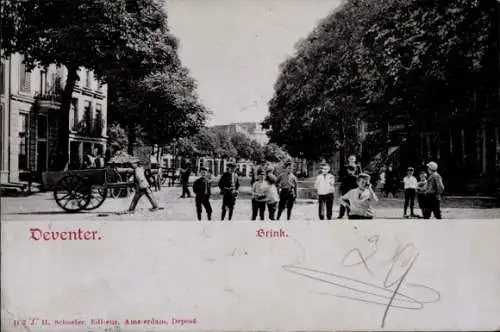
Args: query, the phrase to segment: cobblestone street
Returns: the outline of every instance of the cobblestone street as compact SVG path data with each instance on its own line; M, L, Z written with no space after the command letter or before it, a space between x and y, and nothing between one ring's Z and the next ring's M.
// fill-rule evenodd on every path
M131 197L118 199L108 198L101 207L96 210L74 214L70 214L63 212L53 199L52 193L41 193L28 197L17 197L1 198L1 203L2 220L101 220L112 221L125 220L130 221L134 220L195 221L196 217L194 199L190 198L183 199L179 197L181 188L176 187L164 187L161 191L153 194L166 209L155 212L149 212L149 203L146 198L141 199L134 215L122 215L118 213L127 210ZM443 202L443 219L479 219L500 218L500 209L491 202L478 201L470 199L448 199ZM376 206L376 217L380 219L402 219L402 199L392 199L382 198ZM313 200L299 200L294 208L292 218L294 220L318 220L317 211L317 203ZM242 198L237 201L233 220L244 221L250 219L251 211L249 198ZM221 202L219 195L214 195L211 201L214 211L213 220L220 220ZM338 211L338 204L334 204L334 218ZM421 212L417 209L417 213Z

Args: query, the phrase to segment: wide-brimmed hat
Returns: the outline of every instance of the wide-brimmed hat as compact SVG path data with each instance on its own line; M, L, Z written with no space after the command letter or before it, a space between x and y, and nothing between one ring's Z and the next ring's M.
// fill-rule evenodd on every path
M432 161L430 162L426 165L429 169L433 171L437 171L438 167L438 164L435 162Z

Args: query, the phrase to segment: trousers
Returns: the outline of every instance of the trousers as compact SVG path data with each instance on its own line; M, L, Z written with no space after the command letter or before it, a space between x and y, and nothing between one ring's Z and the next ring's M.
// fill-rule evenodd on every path
M257 219L257 215L259 215L260 220L264 220L265 218L265 214L266 202L264 201L258 201L254 199L252 199L252 216L251 220L255 220Z
M285 209L287 210L287 220L290 220L291 216L291 214L295 201L295 196L292 190L286 189L282 189L280 193L280 198L278 206L278 213L277 217L278 221L281 217L281 216Z
M434 214L435 219L442 219L441 212L440 204L440 200L437 194L426 194L425 201L424 218L426 219L430 219L431 215Z
M158 205L152 194L152 192L150 188L137 188L133 197L131 203L129 207L129 211L134 211L139 201L142 197L142 196L146 196L150 202L153 208L157 208L159 206Z
M211 221L212 209L211 204L208 196L200 196L202 197L197 196L195 199L196 208L197 216L198 220L202 220L202 214L203 208L204 208L207 214L207 219Z
M410 212L413 217L414 213L414 207L416 191L415 189L405 189L404 192L404 212L405 216L407 214L408 206L410 207Z
M334 199L334 195L335 194L332 193L324 195L319 195L318 198L318 208L319 218L320 220L324 220L325 216L325 208L326 210L326 216L328 220L332 220L333 205Z
M224 220L227 212L228 212L228 220L231 220L233 215L235 203L236 203L236 197L233 192L228 192L223 195L222 204L222 209L221 220Z

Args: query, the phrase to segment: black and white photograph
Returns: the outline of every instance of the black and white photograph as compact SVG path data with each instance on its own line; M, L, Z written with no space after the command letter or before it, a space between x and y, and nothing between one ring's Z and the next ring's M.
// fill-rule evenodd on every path
M0 135L0 183L2 231L2 271L2 292L2 322L8 322L9 331L71 329L80 331L163 330L235 330L486 329L500 326L500 294L500 240L500 0L1 0ZM469 271L446 287L464 287L464 294L475 294L482 275L496 288L477 297L486 309L455 324L451 318L472 306L432 286L405 281L412 268L425 279L424 264L435 271ZM362 269L368 278L377 278L382 252L393 265L382 273L382 284L342 273L321 265L330 256L343 269ZM61 288L78 289L78 301L72 304L57 290L40 290L33 278L40 271L40 283L60 280ZM155 296L162 275L173 295L166 303ZM278 277L270 282L264 270L277 254ZM346 322L332 325L339 317L327 317L322 304L336 308ZM123 308L107 311L115 295L123 290ZM154 305L170 307L165 317L147 316ZM290 302L282 303L293 283L308 285L303 295L293 288ZM133 258L149 277L121 265ZM381 310L363 323L354 318L368 310ZM258 322L258 312L276 307L277 313ZM230 248L229 257L239 263L222 262L216 254ZM317 316L305 306L314 292L324 292L312 299ZM75 271L60 272L73 261L83 261ZM433 304L442 306L444 321L439 324ZM349 293L324 296L330 286ZM219 286L199 285L194 273L209 281ZM239 297L236 301L211 299L221 294ZM147 303L139 315L133 316L134 304ZM195 285L176 288L168 279L173 272L172 281ZM198 272L185 272L201 259ZM253 283L261 283L266 292L253 290ZM309 257L322 248L327 248L320 258ZM85 269L93 256L98 267ZM91 292L93 288L106 288L100 296ZM238 293L238 282L250 287ZM175 311L174 299L183 298ZM471 288L464 283L469 274Z

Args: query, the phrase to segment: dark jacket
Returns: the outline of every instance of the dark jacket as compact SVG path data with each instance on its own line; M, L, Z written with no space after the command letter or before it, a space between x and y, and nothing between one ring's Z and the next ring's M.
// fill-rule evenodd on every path
M211 184L209 180L205 178L201 177L194 181L193 186L193 192L195 193L196 197L210 197L211 195Z
M188 182L191 173L191 169L188 167L181 169L181 172L180 177L182 182Z
M354 189L358 187L357 182L357 177L354 175L350 175L348 174L344 176L341 182L340 189L341 193L344 194L348 192L353 189Z
M235 190L237 191L239 188L239 182L238 175L235 173L224 172L219 181L218 186L223 194ZM233 173L234 175L235 182L234 184L232 180L233 176Z

